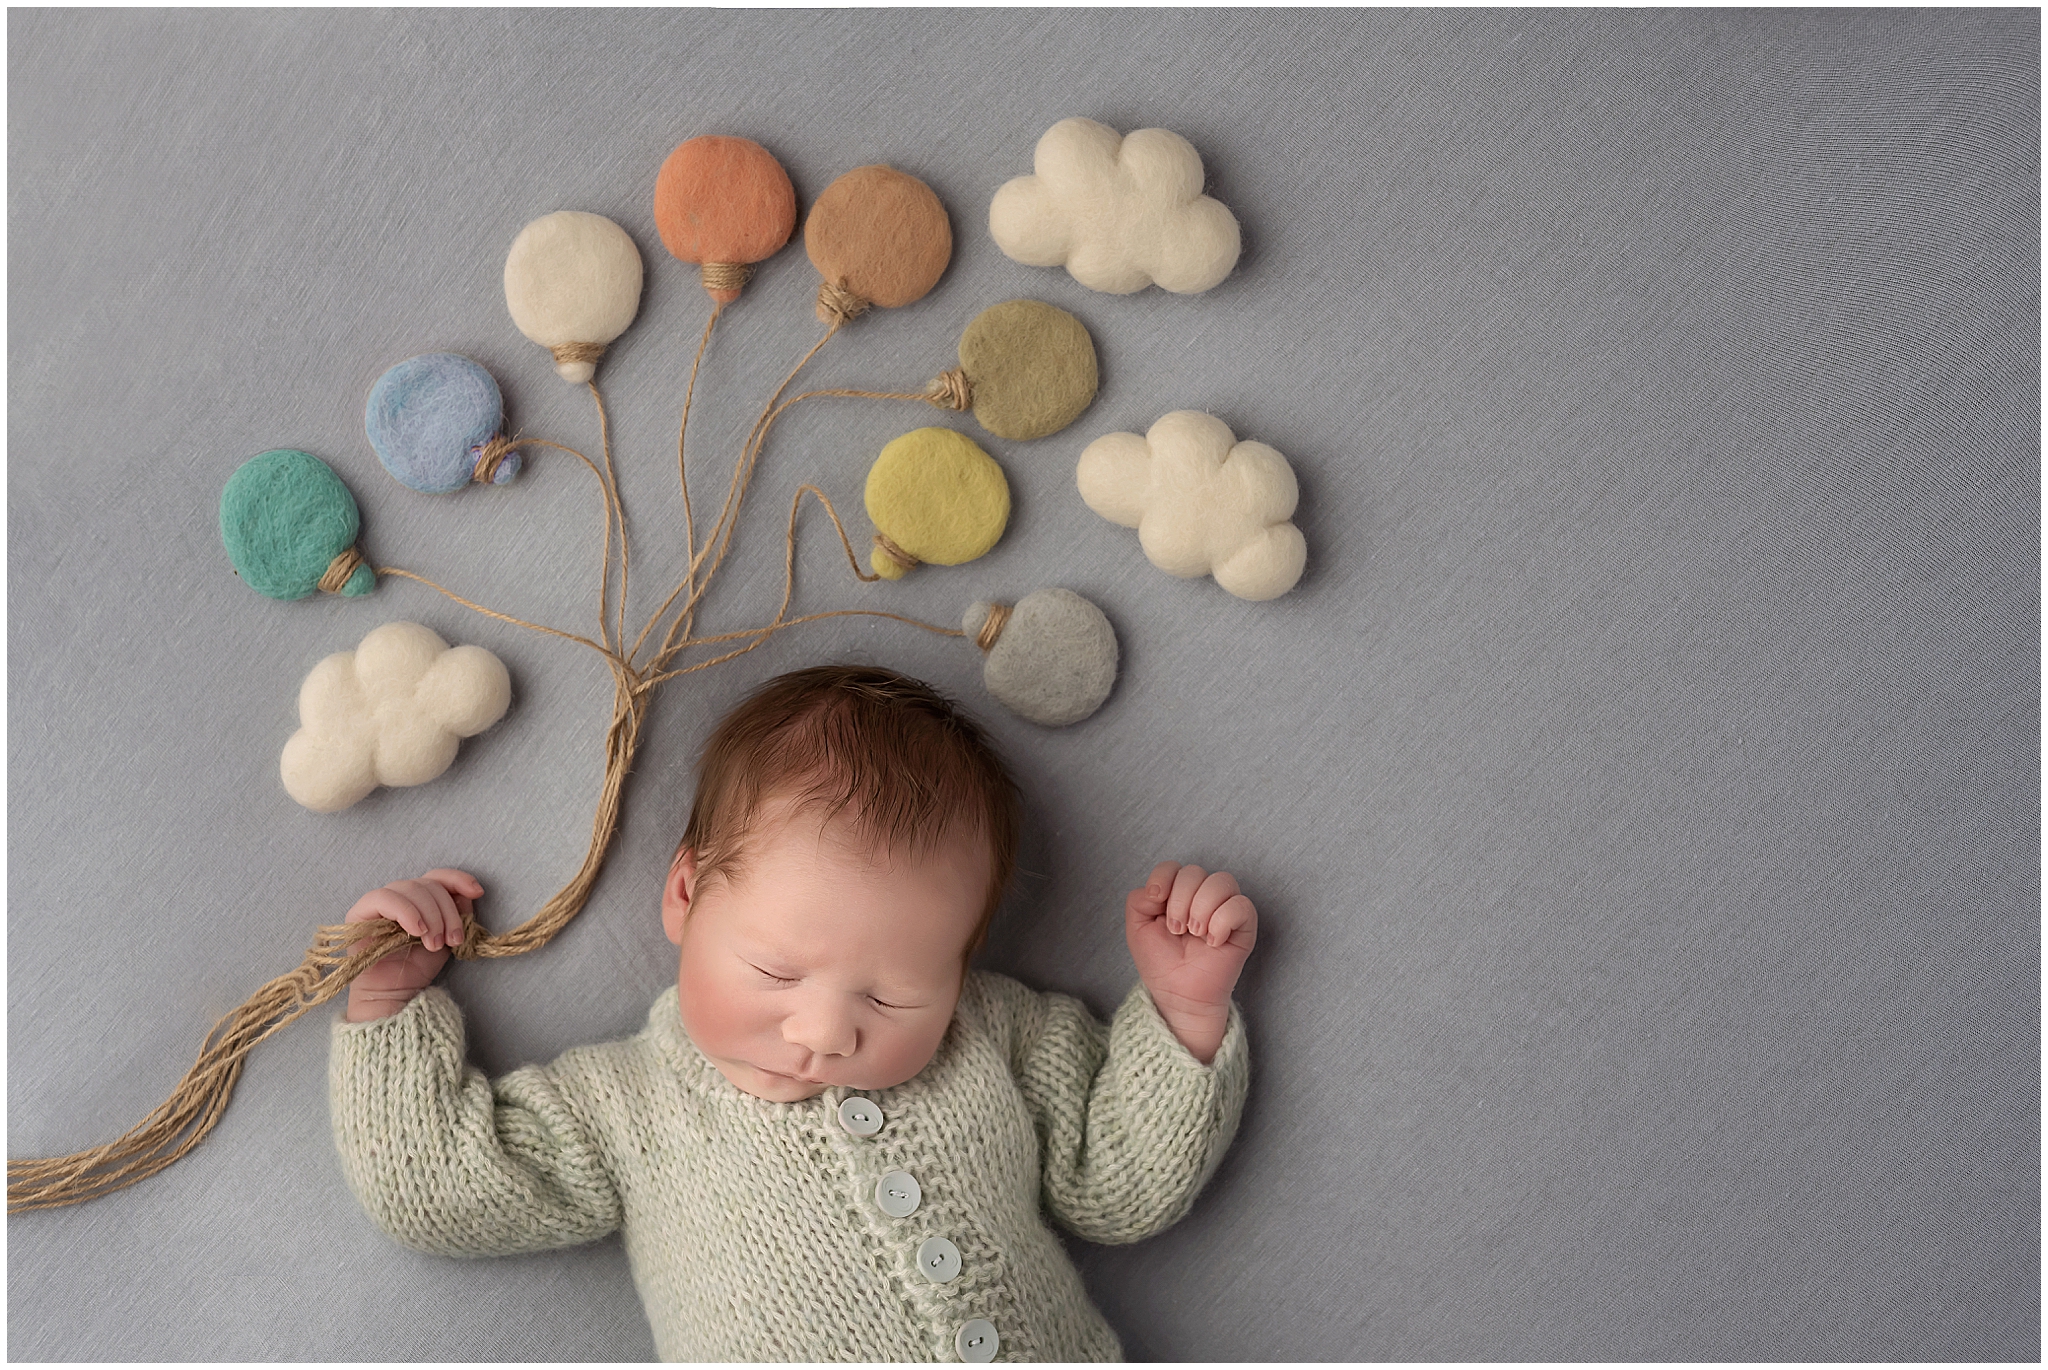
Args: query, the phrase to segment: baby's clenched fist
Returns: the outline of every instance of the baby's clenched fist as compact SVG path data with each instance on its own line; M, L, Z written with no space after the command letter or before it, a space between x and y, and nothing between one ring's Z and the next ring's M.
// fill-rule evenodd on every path
M1155 867L1144 886L1129 892L1126 907L1126 938L1140 975L1163 1019L1190 1053L1206 1064L1212 1060L1227 1027L1231 991L1256 940L1257 910L1229 873L1164 860Z
M434 979L465 935L465 918L473 915L472 902L484 893L476 877L457 869L437 868L416 879L396 881L364 894L346 914L344 923L388 920L420 940L378 960L351 983L346 1019L361 1022L395 1014Z

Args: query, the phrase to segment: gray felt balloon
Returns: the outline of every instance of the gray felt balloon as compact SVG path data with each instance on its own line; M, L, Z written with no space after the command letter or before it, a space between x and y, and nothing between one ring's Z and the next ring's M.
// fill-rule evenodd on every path
M1057 587L1030 593L1011 608L978 600L964 614L963 631L985 651L984 684L1000 703L1029 721L1054 728L1074 723L1091 716L1107 698L1115 682L1119 649L1112 626L1099 608L1078 594Z

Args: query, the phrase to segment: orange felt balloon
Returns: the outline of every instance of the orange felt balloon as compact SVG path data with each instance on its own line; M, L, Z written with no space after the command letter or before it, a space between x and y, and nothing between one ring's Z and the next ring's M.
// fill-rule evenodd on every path
M869 165L851 170L832 183L816 200L805 222L806 252L827 285L857 297L862 304L893 308L913 303L931 290L950 263L952 236L945 209L933 191L919 179L885 165ZM831 322L826 305L820 300L820 318Z
M666 248L680 260L706 266L745 266L769 258L792 238L795 225L795 193L787 172L772 154L751 139L707 134L684 142L668 156L657 175L654 203L655 224ZM737 300L741 289L732 280L741 273L705 271L705 288L721 305Z

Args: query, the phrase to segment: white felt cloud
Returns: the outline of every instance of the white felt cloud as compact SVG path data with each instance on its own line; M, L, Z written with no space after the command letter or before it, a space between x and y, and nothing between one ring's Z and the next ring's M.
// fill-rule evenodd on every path
M454 760L460 738L481 733L501 718L510 704L510 678L499 658L477 646L451 647L431 630L411 622L392 622L368 633L354 651L331 654L313 669L302 684L299 700L301 727L286 743L280 760L283 783L293 800L316 812L333 812L352 806L378 786L416 786L438 777Z
M1202 293L1225 279L1241 252L1239 226L1227 206L1203 194L1204 170L1200 156L1187 140L1165 129L1142 129L1125 136L1091 119L1071 118L1054 125L1037 141L1033 175L1012 179L997 192L989 211L990 233L1008 257L1030 266L1065 266L1076 281L1095 290L1125 295L1155 283L1175 293Z
M1121 431L1098 438L1082 452L1076 483L1089 508L1113 522L1138 529L1142 548L1155 566L1181 578L1212 574L1221 587L1244 600L1268 600L1295 586L1305 566L1305 538L1290 520L1298 500L1298 485L1288 461L1275 448L1253 441L1237 441L1226 423L1198 411L1178 411L1161 417L1144 436Z

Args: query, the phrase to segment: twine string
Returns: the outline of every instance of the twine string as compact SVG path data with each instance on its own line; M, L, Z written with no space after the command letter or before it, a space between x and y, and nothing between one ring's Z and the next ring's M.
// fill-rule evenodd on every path
M607 345L602 343L584 342L568 342L551 346L550 351L556 363L597 363L604 355Z
M317 587L320 591L330 594L340 594L358 567L365 563L365 559L356 547L349 546L333 558L318 580Z
M662 667L682 650L688 636L683 624L690 622L731 546L739 511L756 466L780 398L801 371L838 332L842 324L834 321L775 388L757 419L737 459L725 502L705 542L689 563L692 577L708 556L711 564L688 592L681 609L663 637L663 644L652 661ZM673 592L656 616L657 621L677 596Z
M936 407L959 411L969 410L973 404L973 386L963 369L956 367L942 372L928 383L921 397Z
M672 670L659 670L647 677L650 686L745 655L780 632L805 623L845 616L881 617L914 626L941 636L964 637L962 630L945 627L900 614L876 610L841 610L823 611L794 618L786 617L793 595L797 519L803 498L808 494L824 507L833 524L849 567L857 579L872 583L881 577L861 570L843 523L828 497L816 485L804 484L794 493L786 529L785 546L785 587L775 618L760 627L687 640L681 647L705 646L744 640L745 645L700 662ZM650 667L662 666L668 658L660 656Z
M916 556L903 548L885 533L878 530L874 535L873 546L905 572L913 570L923 563Z
M516 450L520 443L500 432L470 450L473 459L472 480L476 483L487 484L493 481L504 458Z
M706 325L691 367L682 413L678 428L677 467L684 513L684 526L686 537L685 575L650 618L636 639L630 657L636 658L649 636L678 597L696 589L696 546L693 511L687 475L685 443L689 418L700 367L713 331L722 313L723 305L713 308ZM687 638L694 622L694 609L687 608L678 617L675 629Z
M842 326L868 311L872 306L872 302L856 293L843 284L824 279L819 286L815 311L819 321L835 328Z
M605 472L601 482L609 497L616 517L619 546L619 590L616 606L617 627L615 635L610 639L616 650L623 652L625 635L625 607L629 584L630 558L628 550L625 514L619 495L610 439L608 415L602 396L592 379L586 383L597 410ZM604 636L605 592L601 583L599 610L600 636ZM609 540L607 546L607 567L609 563Z
M750 265L736 263L706 262L700 268L702 282L707 291L740 291L749 283L754 273L754 268Z
M957 368L933 379L924 390L890 392L844 388L819 389L803 392L779 403L773 400L757 421L746 450L754 450L763 445L775 422L790 409L805 401L820 398L852 398L924 402L938 407L964 409L972 406L972 383ZM787 383L777 388L777 397ZM948 377L958 376L957 383Z
M996 603L990 606L989 612L975 640L978 648L984 653L990 652L997 642L1012 613L1011 605Z

